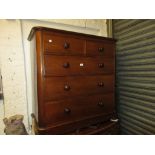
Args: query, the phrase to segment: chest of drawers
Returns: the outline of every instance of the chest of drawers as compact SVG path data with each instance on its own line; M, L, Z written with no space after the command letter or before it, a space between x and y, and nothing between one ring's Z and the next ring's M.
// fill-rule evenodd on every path
M115 87L114 89L115 81L115 40L113 39L65 31L42 27L33 27L28 38L31 42L31 52L34 56L34 78L36 97L34 102L33 115L36 118L38 134L95 134L108 133L117 126L114 122L109 121L116 116L115 107Z

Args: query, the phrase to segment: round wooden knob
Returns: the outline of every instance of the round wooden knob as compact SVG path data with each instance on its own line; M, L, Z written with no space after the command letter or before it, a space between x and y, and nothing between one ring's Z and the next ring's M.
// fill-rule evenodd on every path
M103 49L105 48L102 47L98 48L99 53L100 52L103 52L105 50Z
M70 90L70 86L69 85L65 85L64 88L64 90L69 91Z
M98 85L99 87L103 87L104 85L104 83L103 82L99 82Z
M103 107L104 107L104 104L101 100L99 103L98 101L98 106Z
M104 63L100 63L98 64L99 68L103 68L104 67Z
M70 44L66 42L64 44L64 48L67 49L69 48Z
M64 111L67 115L68 114L72 111L68 108L65 108Z
M63 64L64 69L65 68L69 68L70 65L69 62L67 62Z

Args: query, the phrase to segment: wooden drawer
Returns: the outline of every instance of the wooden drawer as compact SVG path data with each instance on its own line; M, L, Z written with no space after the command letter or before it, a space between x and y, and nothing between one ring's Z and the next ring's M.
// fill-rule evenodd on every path
M45 103L45 112L46 110L45 116L45 120L46 124L57 124L63 122L63 123L67 122L71 122L79 120L84 119L91 116L92 117L100 114L104 114L112 113L114 109L114 94L107 94L103 95L96 95L84 97L74 98L64 100L48 102Z
M43 36L43 43L44 53L47 53L59 55L63 54L64 55L82 55L84 54L85 42L83 39L80 39L72 37L68 35L62 35L55 33L45 33L44 31Z
M46 76L59 76L78 75L82 75L105 74L110 74L114 73L114 63L113 59L108 58L96 57L83 57L75 56L77 57L69 56L57 56L45 55L44 57L45 75Z
M86 55L91 56L104 56L102 57L110 58L114 57L115 49L115 45L112 43L110 43L102 41L86 41Z
M45 78L45 86L44 91L45 89L44 96L44 100L48 101L53 100L57 100L70 98L80 96L90 95L93 94L104 93L113 92L114 90L114 77L111 75L107 75L109 76L86 76L62 77L51 77Z

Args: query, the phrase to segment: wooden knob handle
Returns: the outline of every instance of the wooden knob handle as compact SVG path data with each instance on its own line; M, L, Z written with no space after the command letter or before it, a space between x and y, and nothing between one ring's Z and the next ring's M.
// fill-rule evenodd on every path
M99 103L98 101L98 106L103 107L104 107L104 104L101 100Z
M69 68L70 65L69 62L67 62L63 64L64 69L65 68Z
M99 68L103 68L104 67L104 63L100 63L98 64Z
M103 87L104 85L104 83L103 82L99 82L98 85L99 87Z
M69 91L70 90L70 86L69 85L65 85L64 88L64 90Z
M64 111L67 115L68 114L72 111L68 108L65 108Z
M104 48L103 47L99 47L98 50L99 52L103 52L104 50Z
M66 42L64 44L64 48L67 49L69 48L70 44Z

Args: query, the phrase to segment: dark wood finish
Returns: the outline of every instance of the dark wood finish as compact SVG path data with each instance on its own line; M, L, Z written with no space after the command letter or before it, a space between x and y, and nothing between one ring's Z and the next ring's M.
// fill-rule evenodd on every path
M78 33L41 27L34 27L31 31L28 39L31 41L32 51L36 56L37 72L35 81L37 82L37 101L35 104L33 119L36 115L37 128L38 134L76 134L80 130L79 134L97 134L112 133L112 129L116 131L114 125L115 123L109 121L116 116L114 90L115 80L114 76L115 70L115 40L110 38L100 37ZM94 125L98 127L92 129Z
M53 125L52 125L45 127L42 128L40 127L37 128L37 132L40 134L59 134L57 135L66 134L74 134L75 132L75 131L85 128L87 128L95 124L99 124L103 122L103 123L109 121L110 123L110 118L114 116L116 114L114 113L110 113L108 114L104 114L96 115L92 117L82 118L79 120L74 120L74 122L61 123Z
M63 35L59 33L53 33L49 32L51 33L44 32L43 35L43 44L44 52L46 53L50 53L58 55L63 55L61 54L68 55L80 55L84 54L85 46L85 41L81 39L78 39L74 37L71 37L67 35Z
M56 100L69 98L73 97L84 96L95 94L105 93L114 92L114 88L113 87L114 83L114 79L113 76L109 75L107 76L78 76L72 77L74 76L62 77L53 77L47 78L46 77L44 85L46 87L44 88L45 92L44 96L45 96L44 100L47 101L52 100ZM105 84L102 87L98 84L102 83L101 82ZM52 95L53 94L55 95Z
M78 129L74 132L71 134L78 135L87 135L85 134L94 135L115 135L119 133L119 127L118 123L107 121L107 122L95 124L88 127L82 128L83 129Z
M105 41L86 41L86 55L91 56L96 56L96 55L110 58L112 57L113 59L115 50L115 45L110 43L105 43Z
M37 86L38 102L38 107L36 107L35 112L38 112L35 114L39 117L37 117L39 125L40 127L44 126L43 121L44 123L44 112L46 111L42 110L44 107L44 95L43 97L44 89L44 77L42 76L43 74L43 62L42 47L42 32L40 31L36 31L36 37L34 38L36 43L36 55L37 71Z
M82 118L87 118L87 117L99 114L106 114L111 112L114 108L114 95L112 94L108 94L104 95L93 95L85 97L71 98L70 98L63 100L59 100L47 102L45 103L46 111L45 118L46 124L56 124L64 122L73 122Z
M58 29L50 28L39 26L38 27L34 27L32 28L28 37L28 40L31 41L37 31L48 32L48 33L50 32L54 33L52 32L58 33L63 35L64 33L65 35L68 34L75 37L76 35L76 37L91 39L91 38L93 39L104 40L106 43L106 41L110 42L108 41L115 43L116 41L116 39L112 38L102 37L93 35L80 33L74 32L63 30Z
M114 63L112 58L110 59L111 58L93 57L82 57L76 56L78 57L68 56L59 56L45 55L44 58L45 72L45 76L61 76L80 75L88 75L107 74L113 74L114 72Z

